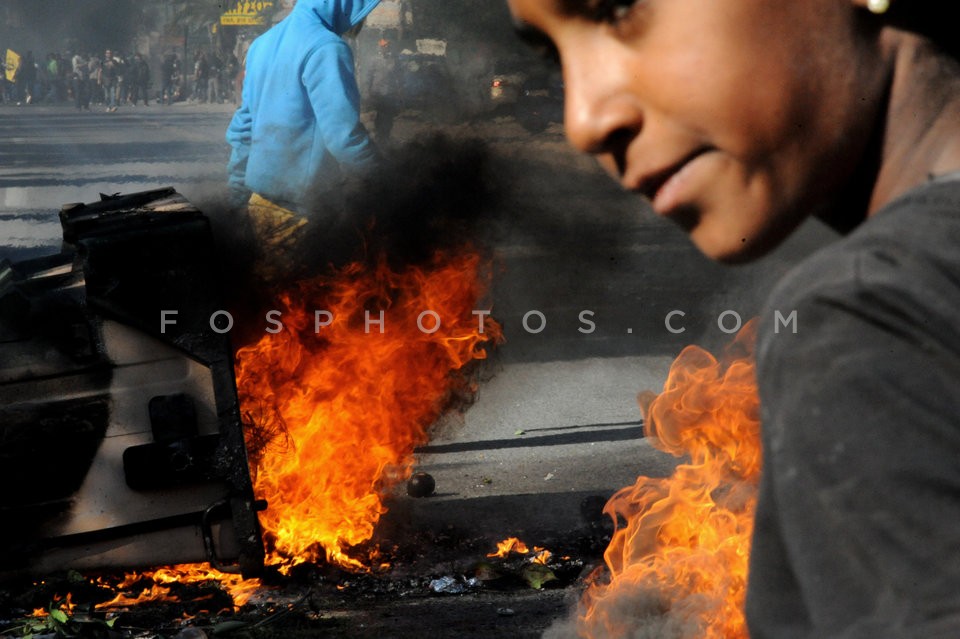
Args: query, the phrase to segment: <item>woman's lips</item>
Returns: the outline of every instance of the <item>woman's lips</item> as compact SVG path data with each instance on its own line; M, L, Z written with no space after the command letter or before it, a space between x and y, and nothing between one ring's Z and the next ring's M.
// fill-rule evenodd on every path
M708 149L697 149L677 162L663 169L648 174L637 182L635 187L630 189L641 193L649 199L655 212L660 215L667 215L691 200L690 189L699 176L705 169L706 160L709 156Z

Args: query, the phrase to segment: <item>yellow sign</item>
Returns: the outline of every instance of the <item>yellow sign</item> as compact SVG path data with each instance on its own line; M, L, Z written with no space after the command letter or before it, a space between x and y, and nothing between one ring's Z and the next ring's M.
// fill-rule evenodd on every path
M21 60L21 56L12 50L7 48L4 62L5 66L5 76L8 82L13 82L20 65Z
M234 8L221 15L220 24L227 26L256 26L265 24L266 20L265 13L273 8L274 2L271 0L239 0L235 3Z

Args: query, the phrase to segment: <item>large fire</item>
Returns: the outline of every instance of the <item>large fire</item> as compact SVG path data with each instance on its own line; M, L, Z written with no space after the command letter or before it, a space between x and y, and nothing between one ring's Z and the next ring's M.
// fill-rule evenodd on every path
M281 295L279 311L258 343L238 351L236 373L242 412L251 423L247 435L256 495L269 503L260 520L275 563L284 567L322 558L350 570L370 570L379 555L375 547L359 557L346 554L355 546L371 539L375 525L386 510L383 500L389 489L411 475L414 448L427 441L428 429L450 404L450 398L473 390L464 368L471 362L486 357L485 345L502 341L500 326L480 307L491 275L488 264L477 251L464 246L452 251L438 251L427 265L392 271L384 257L372 267L356 261L332 275L302 281ZM179 602L172 585L215 583L241 608L262 586L261 581L219 571L204 564L185 564L126 574L122 580L91 576L90 583L116 591L115 598L95 605L98 611L115 611L150 602ZM74 606L70 595L54 603L57 609L70 614ZM48 616L48 609L36 609L32 616Z
M238 351L236 368L242 411L252 425L249 437L256 495L269 503L260 518L274 563L293 564L322 558L349 569L362 570L378 567L375 550L362 557L348 555L350 549L369 540L385 510L385 492L411 474L414 447L427 442L428 428L467 381L461 370L472 361L486 356L483 344L500 339L499 326L477 307L485 293L485 262L476 251L461 248L455 251L439 251L427 265L392 271L384 258L372 266L356 262L333 276L304 281L281 297L280 332L267 332L257 343Z
M643 395L646 434L657 447L684 459L670 478L639 478L635 485L620 490L603 509L618 524L605 555L610 580L597 580L584 592L576 630L582 637L665 637L677 639L738 639L747 637L744 612L748 559L761 457L759 437L759 411L753 358L754 326L751 322L742 330L722 361L694 345L684 349L673 364L662 393L651 401Z

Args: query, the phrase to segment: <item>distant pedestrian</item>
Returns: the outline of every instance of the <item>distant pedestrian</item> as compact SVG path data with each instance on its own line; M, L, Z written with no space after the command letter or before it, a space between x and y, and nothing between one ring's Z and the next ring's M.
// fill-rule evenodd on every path
M119 86L119 65L113 55L112 50L106 50L101 65L100 72L99 85L103 88L105 96L106 106L108 112L116 112L118 107L118 97L117 93Z
M32 51L27 51L21 60L14 81L18 104L29 104L34 100L35 85L37 78L37 70Z
M178 93L178 87L180 75L180 61L176 53L170 51L165 56L161 66L161 103L169 105L173 103Z
M40 85L40 90L36 96L37 102L53 102L54 98L52 94L53 85L52 80L56 72L56 63L52 53L48 53L46 58L39 66L39 72L38 77Z
M57 62L57 75L56 80L58 101L66 101L70 98L72 70L70 60L73 54L68 53L66 58L59 52L55 54Z
M222 58L214 51L208 56L207 83L207 89L206 93L208 101L211 103L215 102L222 104L221 86L220 81L223 68Z
M384 144L389 138L393 124L399 110L400 83L398 62L391 42L382 37L378 43L377 53L368 60L362 94L367 104L375 111L374 120L374 137L378 144Z
M130 91L130 102L135 107L138 101L142 97L144 106L149 106L148 97L150 78L150 72L149 65L141 54L137 53L130 64L128 74L128 80Z
M121 105L127 102L128 92L128 82L126 77L127 71L127 60L124 56L115 54L114 61L116 65L117 77L116 100L117 106Z
M250 41L244 34L240 34L233 52L237 62L236 72L233 76L234 84L234 103L238 105L241 104L242 90L245 73L246 58L250 45Z
M203 102L207 102L207 95L209 72L209 62L205 53L201 50L197 50L194 61L193 88L193 98L198 101Z
M236 87L236 79L240 74L240 64L235 54L231 52L226 56L221 75L221 89L225 98L235 104L239 104L239 92Z
M89 72L88 60L82 54L78 52L71 58L71 79L75 105L78 111L85 110L90 111Z
M91 52L87 57L88 71L88 89L90 93L92 103L100 104L104 104L104 92L100 84L101 66L101 60L96 53Z
M15 102L13 91L14 90L12 81L19 63L19 57L14 51L0 47L0 55L4 56L0 62L0 93L0 103L9 102Z

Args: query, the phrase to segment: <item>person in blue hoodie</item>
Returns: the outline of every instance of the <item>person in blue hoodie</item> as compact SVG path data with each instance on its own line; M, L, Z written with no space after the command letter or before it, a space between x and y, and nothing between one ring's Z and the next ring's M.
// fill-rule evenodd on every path
M311 214L321 215L325 204L329 207L346 179L369 170L380 156L360 118L360 101L351 49L341 36L359 25L381 0L298 0L290 15L252 42L247 53L241 105L234 115L225 136L232 149L228 167L228 183L235 199L247 202L247 209L263 254L256 269L265 278L270 279L303 230Z

